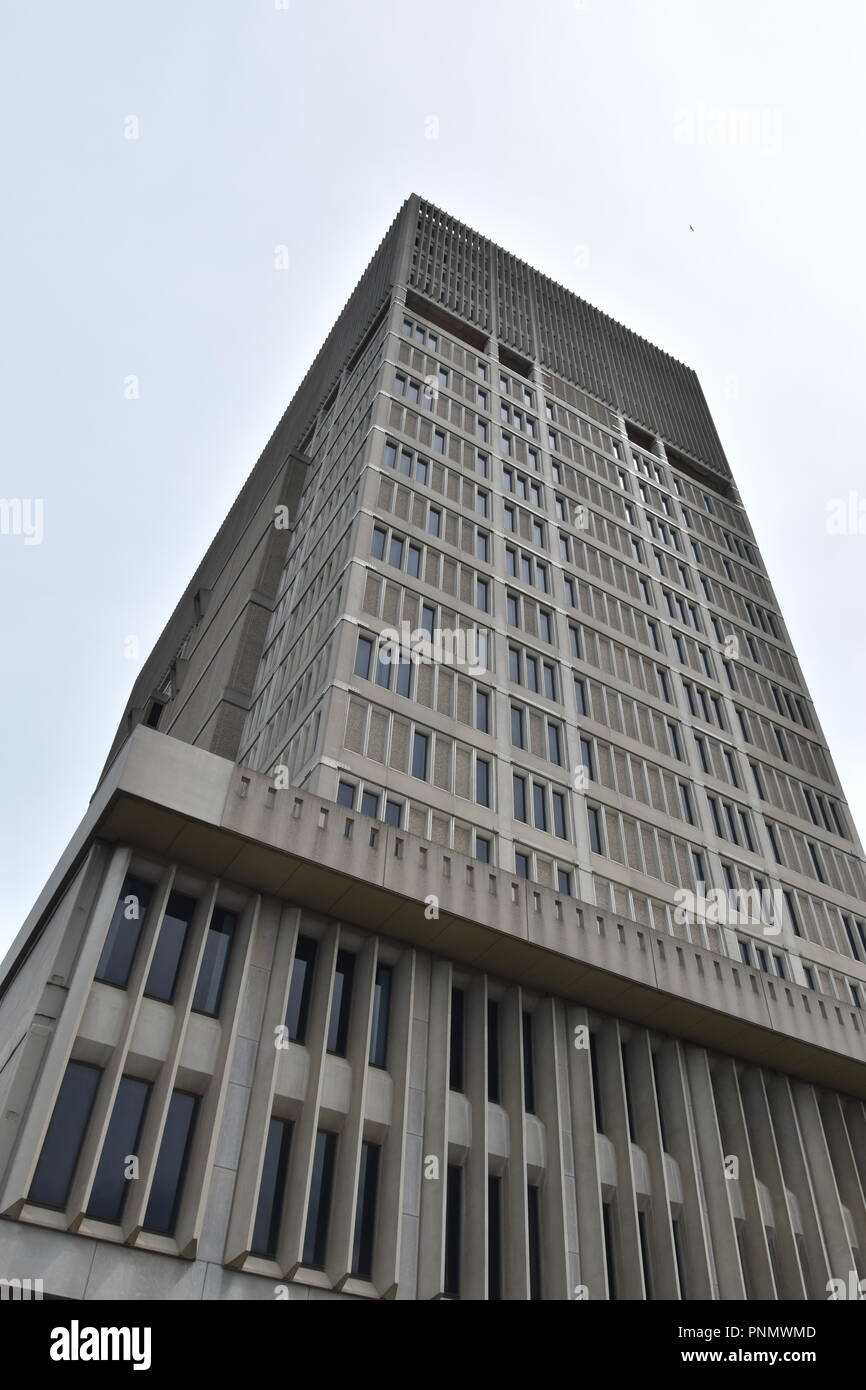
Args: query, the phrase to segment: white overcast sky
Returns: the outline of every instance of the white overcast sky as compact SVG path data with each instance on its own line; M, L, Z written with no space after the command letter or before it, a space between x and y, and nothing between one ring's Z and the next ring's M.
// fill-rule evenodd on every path
M0 534L0 592L3 650L0 953L16 931L86 808L138 666L123 656L129 635L147 652L404 196L418 191L698 370L861 832L866 826L864 601L866 502L862 408L866 303L863 155L865 6L848 0L476 0L175 0L5 1L0 69L2 347L0 497L44 499L43 543ZM854 494L849 534L827 534L827 503ZM124 378L139 377L140 399L124 399ZM274 268L278 246L288 247L288 269Z

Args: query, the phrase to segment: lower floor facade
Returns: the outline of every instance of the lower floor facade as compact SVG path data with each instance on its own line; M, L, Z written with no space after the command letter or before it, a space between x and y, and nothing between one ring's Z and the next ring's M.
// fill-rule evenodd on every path
M424 847L405 836L379 841L376 826L303 794L286 805L288 823L256 835L224 812L208 820L128 788L96 812L0 1001L0 1279L38 1281L46 1296L70 1299L822 1300L866 1276L866 1111L862 1095L828 1085L835 1054L815 1036L817 1008L790 997L789 1039L764 1019L766 981L700 950L683 948L593 908L549 900L517 904L509 875L491 875L474 920L447 895L461 866L451 856L418 888ZM849 1025L838 1071L856 1081L862 1038ZM540 913L537 937L507 925L517 910ZM234 771L219 794L254 800L256 787L239 788ZM740 992L737 1010L717 1004L727 985ZM369 854L390 856L380 874Z

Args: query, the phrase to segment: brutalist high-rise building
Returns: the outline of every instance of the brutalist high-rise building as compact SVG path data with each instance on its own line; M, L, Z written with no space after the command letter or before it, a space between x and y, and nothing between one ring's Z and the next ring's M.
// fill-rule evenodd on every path
M862 845L695 373L446 214L413 196L400 211L236 501L137 681L88 812L3 965L0 1006L0 1273L66 1298L822 1299L866 1275L866 889Z

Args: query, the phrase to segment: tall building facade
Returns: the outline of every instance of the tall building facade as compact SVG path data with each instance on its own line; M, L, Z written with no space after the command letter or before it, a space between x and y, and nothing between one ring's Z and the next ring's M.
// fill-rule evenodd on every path
M443 212L412 196L399 213L222 526L136 683L89 810L3 965L0 1001L0 1277L37 1280L58 1298L711 1299L827 1299L833 1279L855 1289L866 1272L866 885L863 852L761 556L694 373Z

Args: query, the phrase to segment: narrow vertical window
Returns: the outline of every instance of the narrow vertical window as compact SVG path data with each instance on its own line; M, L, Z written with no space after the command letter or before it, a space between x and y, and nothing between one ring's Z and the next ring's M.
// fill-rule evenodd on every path
M706 878L703 854L699 851L692 850L692 858L693 870L697 887L702 891L706 884Z
M171 893L159 931L144 993L148 996L168 1003L172 1000L186 937L196 905L195 899L179 893Z
M373 643L371 639L363 635L359 635L357 645L354 671L355 675L363 679L369 679Z
M329 1021L327 1047L328 1052L340 1056L345 1056L348 1038L348 1032L355 958L351 952L342 950L338 952L333 983Z
M269 1126L251 1246L251 1252L265 1257L276 1256L284 1201L292 1132L293 1127L290 1121L272 1117Z
M488 1178L488 1224L487 1228L488 1250L488 1300L499 1302L502 1298L502 1181L500 1177L490 1174Z
M528 1184L527 1191L528 1238L529 1274L529 1300L542 1300L541 1268L541 1228L539 1188Z
M102 1072L100 1068L71 1060L66 1068L28 1195L28 1200L42 1206L63 1209L66 1204Z
M303 1043L305 1039L317 945L314 939L304 936L298 936L292 969L285 1021L289 1039L296 1042Z
M672 1224L674 1250L679 1284L680 1296L683 1301L689 1298L686 1280L685 1263L679 1219L673 1219Z
M819 851L817 847L813 842L809 841L807 844L817 880L822 883L826 883L826 879L824 873Z
M302 1257L302 1263L311 1268L324 1268L326 1256L328 1228L330 1215L337 1135L320 1129L316 1135L310 1191Z
M412 775L418 779L426 781L428 774L429 742L429 735L416 731L414 735L412 758Z
M487 1092L488 1100L498 1103L501 1095L500 1082L499 1003L494 1000L488 1000L487 1005Z
M536 828L546 831L548 827L547 822L547 807L545 785L533 782L533 812L534 824Z
M136 1155L143 1117L150 1090L148 1082L124 1074L120 1081L88 1205L87 1215L111 1223L120 1223L131 1182L125 1171L129 1156Z
M621 1059L629 1136L632 1142L637 1142L633 1102L626 1048L624 1042L621 1046Z
M651 1052L651 1065L661 1141L663 1150L667 1152L669 1148L665 1115L665 1106L660 1078L658 1052Z
M524 1092L524 1105L527 1113L535 1113L536 1100L535 1095L535 1077L532 1015L528 1010L524 1010L522 1016L522 1045Z
M641 1210L638 1214L638 1231L646 1299L649 1300L653 1298L652 1285L652 1276L649 1243L646 1222L646 1212Z
M141 879L128 874L124 881L112 918L96 970L95 979L123 988L126 987L141 931L152 893L152 885Z
M460 1298L461 1237L462 1217L462 1170L459 1166L449 1164L447 1168L446 1195L444 1292L447 1297Z
M598 1133L604 1133L604 1123L603 1102L598 1065L597 1048L595 1038L590 1038L590 1062L593 1096L593 1102L595 1125Z
M465 998L463 990L454 987L451 992L449 1081L450 1089L461 1092L464 1088L464 1012Z
M490 806L490 766L488 761L476 755L475 764L475 799L478 804L486 807Z
M666 727L670 752L672 757L678 761L683 761L679 732L677 725L670 721L666 721Z
M786 904L791 925L796 935L802 937L802 933L796 909L794 896L791 890L783 890L784 899Z
M587 811L589 834L591 848L594 853L603 854L603 847L600 814L597 808L588 805Z
M369 1058L371 1065L385 1069L387 1058L387 1049L391 992L393 973L392 967L380 962L377 966L375 982Z
M352 1272L356 1277L367 1280L372 1279L376 1206L378 1190L380 1147L365 1140L362 1144L359 1170L358 1191L352 1259Z
M234 932L237 924L237 915L221 907L214 907L206 938L205 945L192 1005L193 1011L216 1016L219 1012Z
M171 1235L175 1229L199 1097L175 1089L172 1094L154 1173L150 1196L143 1223L144 1230Z
M608 1298L611 1302L618 1299L612 1223L611 1208L611 1203L604 1203L602 1207L603 1225L603 1233L607 1273Z
M490 697L488 692L480 690L476 690L476 727L481 732L489 733L489 715Z
M524 714L523 710L520 706L511 705L511 738L512 744L516 747L521 748L525 748L525 737Z
M581 761L589 780L595 780L594 765L592 745L589 739L582 737L580 739L580 747Z
M515 819L522 821L527 821L526 792L526 779L522 776L515 773L513 776L513 797L514 815Z

